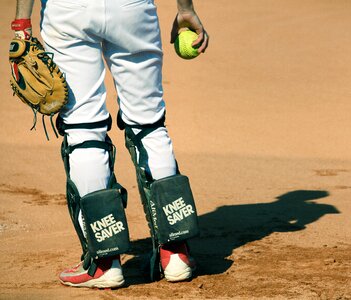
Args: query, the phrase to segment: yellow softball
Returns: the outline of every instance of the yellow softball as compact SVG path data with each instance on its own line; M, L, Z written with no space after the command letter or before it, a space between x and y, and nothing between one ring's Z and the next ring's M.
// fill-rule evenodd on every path
M180 32L177 37L174 44L175 50L178 55L179 56L184 59L192 59L198 56L199 54L196 48L192 47L192 43L198 38L198 35L194 32L190 30L186 30Z

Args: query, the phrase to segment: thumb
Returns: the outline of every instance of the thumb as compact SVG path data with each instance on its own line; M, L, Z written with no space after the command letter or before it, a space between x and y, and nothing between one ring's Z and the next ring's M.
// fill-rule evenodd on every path
M177 15L174 20L173 23L171 33L170 43L173 44L175 41L178 35L179 26L178 25L178 15Z

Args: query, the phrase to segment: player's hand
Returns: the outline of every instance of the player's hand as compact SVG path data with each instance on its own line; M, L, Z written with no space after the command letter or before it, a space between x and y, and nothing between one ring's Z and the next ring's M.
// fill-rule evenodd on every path
M196 47L199 53L204 53L208 45L209 41L209 37L195 11L191 10L183 10L179 11L174 20L171 32L171 43L174 43L180 30L184 28L188 28L198 34L198 39L193 42L193 47Z
M11 24L11 29L15 31L15 37L21 39L30 40L30 39L32 35L32 29L31 20L29 19L15 19Z

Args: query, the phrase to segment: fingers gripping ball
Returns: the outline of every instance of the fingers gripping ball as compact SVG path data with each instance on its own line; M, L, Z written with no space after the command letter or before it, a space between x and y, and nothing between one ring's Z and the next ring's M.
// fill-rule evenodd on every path
M196 48L193 47L192 44L198 37L198 35L194 32L190 30L185 30L187 31L181 31L178 35L176 39L174 44L175 50L178 55L179 56L184 59L192 59L198 56L200 54L199 53Z

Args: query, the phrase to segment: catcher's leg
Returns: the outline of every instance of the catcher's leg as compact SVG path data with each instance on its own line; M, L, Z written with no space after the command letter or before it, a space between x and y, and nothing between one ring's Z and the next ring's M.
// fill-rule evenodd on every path
M62 147L62 156L67 176L67 199L70 215L81 243L83 252L82 261L77 267L63 272L60 277L62 283L73 286L98 287L114 287L121 286L124 281L119 259L119 254L127 252L129 245L129 234L124 209L127 197L126 190L117 183L113 170L115 154L115 149L107 134L104 140L99 140L98 135L94 134L95 128L102 128L106 131L109 122L67 125L58 117L58 127L60 133L65 135ZM85 137L83 142L77 143L72 143L72 133ZM105 172L104 164L102 161L106 162L109 171ZM95 183L93 191L91 186L94 180L101 183ZM95 159L99 159L99 163L94 163ZM86 137L96 137L91 140ZM74 154L79 154L76 158ZM106 160L102 160L103 156Z
M191 265L188 259L184 240L197 233L196 214L187 180L179 174L173 152L171 141L162 120L165 112L165 104L163 100L162 73L162 45L156 8L153 1L144 1L135 5L125 6L126 0L121 0L117 4L112 1L106 4L108 9L110 5L122 5L121 9L107 11L115 11L118 17L110 18L111 22L105 33L107 37L103 42L103 51L106 62L114 78L117 91L120 110L124 122L119 122L121 126L125 126L126 145L132 157L136 170L139 189L151 233L154 251L150 263L152 280L160 276L159 263L159 256L161 254L162 268L167 279L174 281L189 278L191 274ZM172 219L172 224L178 213L180 220L171 226L166 218ZM171 205L176 210L166 217L163 208L172 210ZM181 241L175 245L172 239ZM182 262L182 258L186 258L187 263ZM117 36L115 28L119 29ZM144 124L144 126L129 126Z
M152 281L158 279L163 272L167 280L172 281L179 281L187 279L191 277L194 264L189 255L185 240L198 235L198 223L196 209L188 178L180 174L174 159L174 167L168 167L168 174L166 166L162 166L162 162L168 161L165 159L158 159L158 163L161 164L161 168L157 168L157 153L162 158L170 143L166 128L164 126L164 118L152 125L136 126L128 125L124 123L119 114L119 127L125 129L126 146L130 152L136 171L138 185L144 209L150 230L153 246L153 252L150 261L150 273ZM151 161L150 157L155 156L154 161ZM173 157L173 152L167 156ZM158 177L161 175L167 175L163 177ZM154 165L155 169L150 167Z
M69 87L69 100L66 106L61 110L60 114L67 126L63 126L65 137L63 151L68 180L67 189L67 196L71 215L82 244L85 263L62 274L60 279L66 284L80 286L117 286L123 284L123 278L118 259L119 252L123 252L122 232L126 233L126 224L121 226L119 216L123 215L122 210L118 216L113 213L120 210L120 189L114 187L113 172L111 161L112 157L110 148L105 146L109 144L106 136L107 124L99 124L109 117L106 107L105 70L101 46L102 36L106 24L104 13L95 13L105 11L104 1L42 1L42 11L41 34L47 50L54 54L54 60L64 74ZM113 241L118 237L122 238L115 241L113 247L107 246L107 241ZM99 213L100 207L107 210ZM84 227L84 220L86 224L86 231Z

